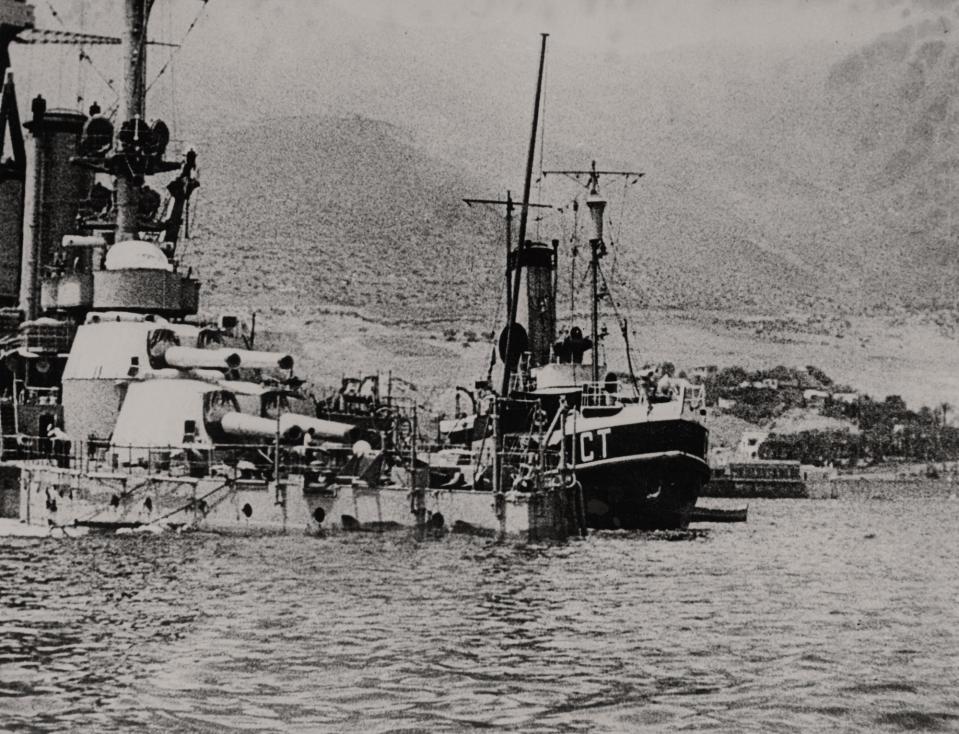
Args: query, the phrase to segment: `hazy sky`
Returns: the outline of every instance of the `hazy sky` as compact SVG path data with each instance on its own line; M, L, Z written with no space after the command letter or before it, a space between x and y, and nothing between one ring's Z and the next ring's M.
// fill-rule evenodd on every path
M883 12L870 2L861 3L832 0L490 0L471 2L454 2L439 0L405 0L397 3L380 0L331 0L343 11L359 17L414 28L430 28L440 32L499 32L522 36L547 31L570 45L593 47L600 45L607 51L625 54L659 51L677 46L711 42L774 43L812 39L846 41L871 35L888 25L890 16L900 15L901 9L894 6Z
M924 3L889 0L401 0L208 0L156 0L151 21L150 38L179 41L199 10L204 12L169 71L152 89L148 101L150 114L161 116L190 143L210 125L242 125L264 117L306 114L337 115L359 114L389 121L456 159L469 158L496 171L506 161L522 160L529 120L540 32L551 33L547 71L549 115L546 124L550 142L592 147L603 139L628 162L649 160L646 151L675 115L715 117L728 99L767 71L753 54L737 65L716 67L708 48L771 47L775 62L804 55L791 73L827 73L828 60L809 59L809 41L835 49L836 57L874 39L882 30L903 25L903 13L919 14ZM14 46L14 66L24 113L33 94L44 93L51 107L85 107L95 100L109 110L119 87L119 54L115 46L85 48L95 64L78 63L76 46ZM37 3L37 27L114 34L121 28L120 0L53 0ZM151 80L170 57L170 49L153 46L149 52ZM955 17L955 7L933 11Z
M312 90L340 111L351 102L343 91L353 78L361 88L365 77L403 70L404 82L415 88L421 80L433 85L438 74L448 86L471 87L482 73L513 74L530 67L527 56L535 57L540 32L551 33L552 63L590 58L621 65L677 47L710 44L754 46L800 44L811 40L847 45L870 39L901 20L903 13L930 3L889 0L439 0L208 0L156 0L151 22L151 38L178 41L198 11L205 13L180 54L193 86L209 85L213 97L222 78L234 73L249 80L249 92L259 95L245 105L269 109L276 104L274 94L261 95L258 84L270 92L285 85ZM113 95L104 80L119 78L117 47L87 47L95 66L77 62L77 47L13 47L17 76L45 94L53 106L75 106L78 93L87 103L95 97L111 105ZM111 34L119 32L121 0L53 0L36 3L37 27ZM168 58L169 50L155 47L150 50L151 74ZM173 93L163 78L157 88L156 100L166 103ZM269 84L260 84L259 71L272 75Z

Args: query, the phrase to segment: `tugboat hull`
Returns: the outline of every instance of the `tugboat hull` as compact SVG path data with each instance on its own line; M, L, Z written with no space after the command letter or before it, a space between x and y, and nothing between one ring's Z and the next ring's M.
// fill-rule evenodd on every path
M582 486L587 527L597 529L682 529L687 527L701 490L708 477L708 473L702 461L695 457L677 452L667 456L654 457L636 456L610 465L577 468L577 477Z
M598 529L674 529L686 527L701 490L710 477L706 459L707 431L700 423L683 419L645 420L624 412L607 422L600 418L578 422L573 445L567 437L567 458L575 454L576 477L582 486L587 526Z

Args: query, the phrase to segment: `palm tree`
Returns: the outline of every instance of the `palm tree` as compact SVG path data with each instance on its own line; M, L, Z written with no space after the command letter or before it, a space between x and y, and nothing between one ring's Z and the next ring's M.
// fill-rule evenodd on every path
M952 407L950 403L946 402L939 403L939 410L941 414L941 426L938 432L939 453L943 454L942 445L942 434L947 425L947 416ZM944 460L947 457L943 456Z

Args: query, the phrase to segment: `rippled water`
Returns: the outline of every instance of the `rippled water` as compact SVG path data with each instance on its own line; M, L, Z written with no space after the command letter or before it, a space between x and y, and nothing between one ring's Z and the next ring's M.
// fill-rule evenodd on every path
M754 501L748 522L680 536L604 534L564 545L496 546L484 539L456 536L418 544L406 534L249 538L210 535L89 537L72 540L0 538L0 728L9 731L282 731L286 732L519 730L524 731L786 731L959 730L959 500L928 499L912 501Z

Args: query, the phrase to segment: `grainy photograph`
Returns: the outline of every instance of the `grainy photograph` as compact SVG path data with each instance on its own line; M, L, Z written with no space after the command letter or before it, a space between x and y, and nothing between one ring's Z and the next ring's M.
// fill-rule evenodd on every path
M532 732L959 732L959 0L0 0L0 732Z

